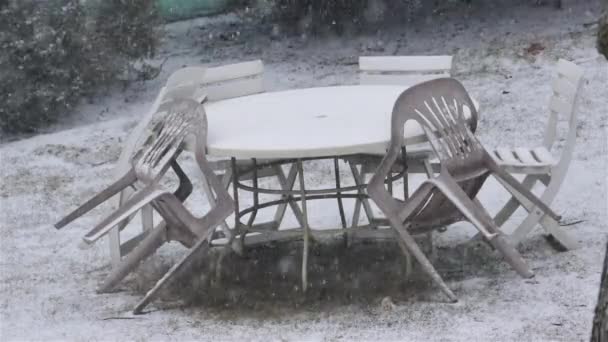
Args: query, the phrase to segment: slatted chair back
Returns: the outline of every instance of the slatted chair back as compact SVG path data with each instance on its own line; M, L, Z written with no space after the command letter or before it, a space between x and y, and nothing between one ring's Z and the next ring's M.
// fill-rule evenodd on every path
M410 86L430 80L451 76L452 62L452 56L361 56L359 59L359 76L360 84L375 85L401 85Z
M187 138L194 136L202 144L201 148L205 149L204 142L206 138L206 120L203 106L195 100L189 99L175 99L161 105L147 127L148 131L143 134L146 138L143 142L139 144L132 160L132 168L128 174L109 188L114 190L103 190L111 195L130 187L136 187L134 194L123 201L117 210L107 217L85 236L85 241L92 243L110 231L115 225L119 224L145 206L151 203L160 195L172 192L160 185L159 181L169 167L173 167L180 179L180 189L183 185L181 171L175 160L183 148ZM200 151L197 145L197 161L200 167L199 155ZM208 179L212 173L202 170ZM189 195L189 190L183 190L187 193L183 199ZM185 185L191 189L191 184Z
M142 137L150 121L157 111L159 107L166 98L167 87L163 87L159 92L149 111L145 114L131 131L124 144L116 166L114 170L115 177L120 177L131 168L134 154L141 146L137 146L143 141Z
M174 84L170 86L168 85L162 88L154 102L149 112L143 117L132 131L124 145L117 165L116 172L121 175L130 167L136 153L142 147L141 143L150 138L146 133L151 133L145 129L150 126L150 122L154 117L158 116L158 111L160 106L175 99L192 99L201 102L206 98L205 90L194 84L184 84L176 85Z
M161 105L148 126L150 130L149 134L145 134L145 141L139 145L139 150L135 152L133 160L134 168L137 175L138 179L150 182L155 181L165 173L171 162L182 149L186 138L194 134L196 128L201 126L200 120L205 119L197 117L198 112L191 108L196 101L172 100Z
M393 149L398 152L404 143L404 125L409 120L414 120L421 126L442 164L458 163L480 153L483 148L472 132L475 128L469 129L465 116L467 111L472 117L477 118L476 109L470 97L460 82L450 78L444 78L425 82L408 89L398 98L394 106L392 118L392 137L389 151ZM472 120L473 125L476 120Z
M583 74L583 69L571 62L563 59L559 59L557 67L557 77L553 80L552 87L552 95L549 101L549 109L550 113L542 145L550 151L558 138L558 127L562 122L567 125L567 132L565 136L565 141L558 164L557 169L565 172L572 158L576 139L577 113L577 102L579 91L581 87Z
M197 84L191 83L189 84L182 84L177 86L167 87L164 97L162 102L166 102L175 99L191 99L196 100L200 103L206 96L206 90Z
M133 144L133 156L129 160L129 168L112 184L57 223L56 227L61 228L118 193L121 193L118 210L121 210L122 206L132 200L124 190L130 189L131 194L140 192L141 188L154 187L169 168L173 167L180 181L180 189L191 188L191 184L179 166L175 163L175 159L181 151L188 136L197 136L198 131L206 132L204 112L200 103L190 99L177 99L162 104L158 107L156 112L141 131L140 139ZM128 221L121 220L109 225L104 221L86 236L89 242L93 242L106 233L118 223L127 225ZM186 198L191 190L184 190L185 196Z
M209 68L199 67L186 67L175 72L167 81L167 87L176 88L188 85L195 85L201 88L206 95L209 101L214 101L260 93L265 91L263 76L263 64L261 60L244 62Z
M201 83L208 68L201 66L189 66L177 70L170 75L166 83L166 87L171 88L176 87L187 84L199 84Z
M577 120L576 111L576 104L583 74L583 70L577 65L564 59L560 59L557 64L557 75L552 84L552 95L549 101L549 106L550 114L543 142L544 146L550 149L555 141L557 136L557 126L560 121L566 121L568 125L568 134L565 140L569 140L577 135L575 133Z

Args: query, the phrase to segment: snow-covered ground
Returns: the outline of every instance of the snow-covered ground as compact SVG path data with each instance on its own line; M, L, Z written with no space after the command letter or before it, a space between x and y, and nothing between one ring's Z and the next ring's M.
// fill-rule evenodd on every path
M536 7L529 1L474 2L472 7L449 6L433 17L424 15L395 28L353 36L305 40L292 37L273 38L235 14L171 24L158 62L168 58L159 78L98 99L41 135L0 144L0 339L5 340L383 340L533 340L588 341L598 288L607 228L607 185L608 65L595 50L595 26L599 5L593 1L565 1L561 11L546 7ZM585 69L585 82L580 100L577 149L568 177L553 207L567 222L579 222L565 227L582 244L578 250L557 253L547 244L538 228L519 248L536 273L534 280L524 280L488 251L480 251L481 259L464 259L465 267L474 270L457 277L446 276L461 301L457 304L445 304L438 289L428 284L404 289L405 296L393 296L395 305L391 310L379 303L386 292L365 301L296 304L274 300L240 309L238 300L225 308L212 305L177 305L163 300L153 304L151 313L133 317L127 313L171 259L184 250L177 244L167 245L121 285L118 293L96 294L94 290L109 270L106 242L81 250L80 237L104 214L104 207L57 232L51 223L111 182L112 170L128 132L146 111L169 74L183 65L224 63L260 58L265 61L268 89L277 89L356 83L356 56L378 54L454 54L455 74L482 106L478 135L486 146L530 145L540 141L547 113L546 106L556 60L560 57L576 61ZM454 252L452 247L474 231L466 224L437 235L440 256ZM361 279L344 279L344 286L365 292L375 282L387 282L380 270L361 267ZM491 182L482 189L481 199L494 212L508 197L497 184ZM336 225L340 222L333 205L313 204L314 225ZM322 163L311 164L310 181L320 184L332 182ZM208 205L197 193L189 203L202 209ZM510 225L523 217L520 212ZM193 164L184 162L192 172Z

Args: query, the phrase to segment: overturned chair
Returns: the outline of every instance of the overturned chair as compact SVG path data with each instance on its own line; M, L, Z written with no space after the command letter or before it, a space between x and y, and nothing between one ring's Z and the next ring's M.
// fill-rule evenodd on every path
M116 176L120 177L130 169L132 160L146 134L145 130L161 105L166 102L178 98L188 98L200 102L204 100L207 102L264 92L263 69L263 64L261 60L256 60L210 68L199 66L185 67L173 72L167 80L166 85L162 88L148 113L142 116L135 128L130 133L122 147L122 152L115 168ZM110 252L112 267L118 267L123 257L131 251L143 235L141 234L122 242L121 232L135 215L131 215L131 217L123 221L108 233ZM209 164L221 178L226 188L232 179L228 160L210 160ZM142 232L152 229L153 224L152 219L153 207L147 204L141 211ZM129 188L124 188L117 197L116 206L120 206L133 195L133 190ZM207 183L206 179L202 178L202 184L207 198L213 203L215 198ZM230 238L230 228L223 222L221 231L216 232Z
M442 78L418 84L404 91L397 100L393 110L391 126L391 141L388 151L372 178L368 187L369 195L387 218L396 235L399 245L405 253L413 256L420 264L422 268L453 302L458 298L448 287L411 235L424 233L464 220L471 222L478 230L484 239L500 252L517 273L526 278L534 275L523 259L494 222L488 213L476 198L477 193L487 178L492 175L508 185L546 214L555 219L560 219L554 212L496 163L475 137L465 122L464 112L469 109L475 116L475 106L462 84L452 78ZM404 201L395 198L386 190L384 181L400 156L404 141L404 124L412 119L422 127L440 163L440 172L426 180Z
M134 249L122 259L117 267L113 268L99 289L100 293L109 291L144 260L152 254L164 243L173 240L178 241L190 250L164 275L134 308L134 313L140 313L149 302L154 299L158 291L177 272L184 267L192 256L203 248L209 248L209 239L214 230L234 211L234 204L228 193L209 165L205 155L206 148L207 122L203 106L196 101L188 99L176 99L162 104L149 125L151 133L132 159L132 167L124 176L61 220L55 225L58 230L128 187L135 187L135 193L121 204L119 208L92 229L83 239L88 243L93 243L106 234L113 228L147 205L151 205L164 219L151 230L146 231ZM175 160L183 149L186 138L195 137L195 158L200 170L214 193L215 203L204 216L199 218L193 216L182 203L191 192L192 186ZM173 168L180 180L180 184L175 193L160 183L169 167Z

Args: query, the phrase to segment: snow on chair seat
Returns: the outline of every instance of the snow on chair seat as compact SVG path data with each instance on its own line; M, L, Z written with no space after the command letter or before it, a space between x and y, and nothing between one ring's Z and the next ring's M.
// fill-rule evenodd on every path
M532 149L528 148L503 148L498 148L490 153L494 160L507 171L511 173L540 174L545 174L550 172L551 168L557 164L557 161L545 147L540 147Z

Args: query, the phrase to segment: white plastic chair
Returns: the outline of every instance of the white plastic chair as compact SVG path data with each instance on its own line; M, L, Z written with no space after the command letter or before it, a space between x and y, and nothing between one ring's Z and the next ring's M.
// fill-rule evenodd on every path
M457 300L454 294L444 282L431 263L420 249L412 235L445 227L459 221L466 220L470 222L477 228L484 239L500 252L508 263L524 278L532 277L533 273L521 256L495 224L481 203L476 198L478 192L489 176L499 179L520 195L536 205L550 217L560 218L530 192L519 184L516 179L498 165L480 143L468 127L465 117L465 110L475 111L474 104L462 84L452 78L443 78L421 83L404 91L397 100L394 107L391 122L391 141L388 151L369 184L368 191L375 204L381 209L396 232L399 245L409 258L410 253L418 260L422 268L441 288L451 301ZM385 180L392 172L393 167L400 157L403 144L404 124L410 120L414 120L422 127L440 164L440 173L422 183L410 197L404 201L397 199L386 189Z
M359 83L363 85L401 85L409 87L419 83L439 78L451 77L452 61L452 56L444 55L438 55L434 56L359 56ZM430 155L432 151L430 146L426 145L415 151L420 156ZM364 168L363 173L370 173L374 171L375 167L371 170ZM425 171L430 172L429 165L425 165ZM386 151L378 151L378 155L384 155ZM413 154L411 149L408 153ZM415 171L413 168L410 172Z
M576 129L577 121L576 110L577 100L583 74L583 69L572 62L560 59L557 64L557 76L552 83L552 89L553 93L549 101L549 117L542 144L534 147L498 148L491 153L497 163L510 173L526 175L521 184L530 190L539 181L545 188L540 198L548 207L556 196L563 182L572 159L576 140ZM529 202L507 186L513 196L494 218L498 225L503 225L512 215L519 206L525 207L529 214L514 231L510 236L513 243L517 245L539 222L545 230L567 249L576 248L577 242L563 231L557 221L545 215ZM563 120L567 125L567 132L559 158L555 158L553 154L557 140L558 124Z
M263 71L262 60L251 61L210 68L199 66L185 67L174 72L168 79L165 86L161 90L147 114L140 120L125 142L114 173L118 177L124 174L131 166L131 161L134 154L139 148L138 143L141 139L148 124L162 103L178 98L194 99L200 102L205 98L209 102L228 98L248 95L264 91L262 75ZM119 265L123 256L129 253L141 239L147 231L153 229L153 208L148 205L141 210L142 224L142 233L123 243L120 237L120 231L128 224L132 217L122 222L108 233L111 261L113 267ZM133 193L133 189L123 189L115 206L121 206ZM204 187L210 201L214 202L215 198L204 180ZM214 169L223 168L216 165L217 162L210 162ZM188 150L194 150L191 146ZM224 230L228 229L224 225Z
M265 91L263 76L264 67L261 60L255 60L209 68L198 66L190 67L186 67L176 71L167 79L167 88L173 88L191 85L195 85L203 89L207 97L207 101L214 101L260 93Z
M142 141L142 137L146 130L146 128L161 104L166 98L167 87L163 87L160 91L148 112L142 118L131 132L125 142L113 173L115 179L118 179L126 173L131 167L132 159L136 152L139 148L138 144ZM123 255L128 254L135 246L139 241L145 232L153 228L153 210L152 206L148 205L141 209L142 229L142 233L131 239L125 242L121 242L120 231L126 227L132 217L122 222L110 230L108 234L109 242L110 255L112 267L117 267L120 263ZM117 198L115 206L118 208L134 193L133 189L128 188L121 191Z
M452 56L440 55L436 56L359 56L359 83L363 85L395 85L412 86L427 81L451 76L452 62ZM432 154L432 149L427 143L422 146L408 149L408 173L415 173L425 172L429 178L434 174L429 159ZM359 182L364 183L366 175L372 174L387 151L379 150L373 154L365 156L359 172L356 167L356 162L351 162L351 170L354 178ZM354 222L358 221L362 204L369 221L374 219L368 201L356 201ZM472 127L473 132L476 127Z
M263 75L264 67L261 60L250 61L208 68L200 66L185 67L174 72L167 80L167 87L180 96L187 94L192 98L206 97L206 101L210 102L261 93L265 91ZM210 158L212 167L214 170L222 172L229 169L229 161ZM247 163L249 161L239 161L239 164L243 162ZM224 178L229 176L227 173Z
M136 192L116 210L106 217L84 236L86 243L93 243L106 234L116 225L129 219L133 214L147 206L153 206L164 220L142 237L140 242L118 267L112 270L98 291L106 292L112 289L144 260L154 253L161 245L172 240L178 241L191 250L163 276L134 309L134 313L140 313L147 304L156 297L158 290L192 259L197 251L208 246L208 240L214 231L234 210L234 203L209 166L206 157L207 121L203 106L199 101L188 99L178 99L163 103L149 123L145 140L141 144L132 160L131 168L119 179L73 211L55 225L59 229L101 204L126 187L136 188ZM218 200L202 217L195 217L182 203L192 191L192 185L177 163L176 158L182 152L183 144L189 135L196 140L195 159L204 178L209 181ZM175 192L160 181L171 166L180 179L180 185Z
M439 78L450 77L452 66L452 56L361 56L359 59L359 83L362 84L372 85L393 84L410 86L430 80Z

